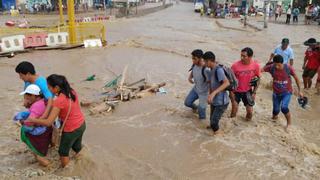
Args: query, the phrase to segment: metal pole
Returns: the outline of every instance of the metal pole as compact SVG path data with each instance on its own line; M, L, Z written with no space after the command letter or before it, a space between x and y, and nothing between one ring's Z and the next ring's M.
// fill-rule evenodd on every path
M60 24L64 24L64 20L63 11L62 4L62 0L59 0L59 8L60 20Z
M107 16L107 11L106 2L107 1L103 0L103 4L105 13L105 16Z
M76 42L76 37L75 26L75 22L74 5L74 0L68 0L68 11L69 27L69 40L71 44L75 44Z
M247 22L248 8L248 0L246 0L245 14L244 21L244 26L247 26Z
M130 15L129 14L129 0L127 0L126 9L126 16Z
M267 15L268 10L267 9L269 8L270 0L267 2L268 1L264 1L264 28L268 28L268 13Z

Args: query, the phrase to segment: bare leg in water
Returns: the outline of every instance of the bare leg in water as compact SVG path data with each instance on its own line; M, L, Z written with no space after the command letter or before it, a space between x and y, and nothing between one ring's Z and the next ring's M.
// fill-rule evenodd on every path
M230 92L229 97L231 101L232 109L231 108L231 113L230 117L232 118L236 117L238 110L238 106L240 105L236 102L235 98L235 94L232 92Z
M251 106L246 106L246 110L247 114L246 115L246 119L247 121L251 121L253 116L253 107Z
M44 157L42 157L38 155L34 154L35 158L41 166L46 167L50 164L50 161L48 160Z
M305 89L309 88L308 87L308 77L303 77L304 90Z
M67 156L62 156L60 157L61 165L63 168L67 166L69 164L70 160L71 159Z
M291 126L291 115L289 111L286 115L285 113L285 116L287 121L287 125L285 129L287 132L288 130Z

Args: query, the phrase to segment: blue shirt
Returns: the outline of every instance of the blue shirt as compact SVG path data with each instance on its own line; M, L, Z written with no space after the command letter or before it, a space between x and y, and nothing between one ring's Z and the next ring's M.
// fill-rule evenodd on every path
M43 76L39 76L34 83L35 84L40 88L41 92L46 100L47 100L51 98L53 98L53 94L52 93L48 88L46 79ZM33 84L29 82L25 82L24 89L31 84Z
M294 8L292 13L294 17L295 16L298 16L300 14L300 10L298 8Z
M292 48L288 46L285 50L282 50L281 45L278 45L274 51L274 54L277 55L281 55L283 58L283 64L288 64L290 59L294 59L294 54L292 49L290 49Z
M211 70L210 83L210 89L213 90L217 89L227 77L226 78L224 70L220 67L217 66ZM213 100L212 103L213 106L218 106L225 105L229 103L229 97L227 91L224 90L216 95Z

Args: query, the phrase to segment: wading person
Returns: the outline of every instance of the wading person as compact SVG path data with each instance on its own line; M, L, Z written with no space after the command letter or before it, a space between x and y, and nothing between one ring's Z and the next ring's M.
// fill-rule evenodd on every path
M41 118L47 118L52 106L53 96L53 95L48 88L46 78L37 74L36 73L34 66L30 62L24 61L17 65L15 70L19 75L20 79L24 81L24 89L31 84L35 84L40 88L41 92L45 99L46 103L46 109Z
M207 66L207 67L211 69L210 80L210 92L208 98L208 104L210 104L211 111L210 112L210 125L208 128L212 129L214 133L214 135L221 134L224 132L219 128L219 122L222 116L226 110L229 104L229 97L227 92L226 89L230 84L226 76L223 68L217 64L214 53L213 53L209 51L205 53L203 57L206 62Z
M283 38L281 44L276 47L274 51L270 56L268 64L270 62L272 62L273 57L276 55L281 55L283 57L284 63L285 64L291 64L289 65L293 66L294 54L292 49L289 45L289 39L285 38Z
M310 4L305 8L305 24L308 25L311 23L313 10L313 6L314 5Z
M62 166L63 168L70 162L69 156L69 152L71 149L78 155L82 148L82 137L86 128L83 112L82 114L77 93L71 88L68 82L64 76L53 74L48 77L47 80L49 89L53 92L56 96L53 103L53 107L47 119L28 119L27 121L35 124L42 125L50 127L58 116L61 121L62 127L62 132L61 140L59 148L59 153Z
M17 119L17 114L15 119L19 120L23 126L21 128L21 139L28 147L32 152L40 165L45 166L49 165L49 161L45 157L47 154L52 135L52 128L50 127L35 126L33 123L21 121L24 119ZM31 118L40 118L46 110L45 102L42 96L40 88L36 84L31 84L19 95L24 95L24 97L28 103L27 107L29 115L28 115L27 119Z
M200 121L206 119L206 113L207 101L208 93L209 81L209 77L210 69L206 68L202 58L203 54L202 50L196 49L198 50L195 50L191 53L192 57L192 66L190 70L189 78L188 79L191 84L194 84L194 86L191 90L186 98L184 103L187 107L191 108L195 111L198 111ZM194 102L199 99L199 105L196 105Z
M286 15L287 15L286 24L290 24L291 17L292 11L291 5L290 4L287 10Z
M231 118L232 117L236 117L238 110L239 102L240 104L241 100L246 108L246 120L250 121L251 119L252 121L253 111L253 107L255 104L255 97L257 90L259 86L259 79L256 83L256 87L255 85L253 89L250 82L251 82L253 78L260 78L261 73L260 72L260 65L254 60L253 59L253 51L251 48L247 47L241 50L241 60L238 61L234 63L231 67L238 81L238 86L234 91L230 93L230 97L232 104Z
M293 90L291 76L294 78L298 88L298 92L300 97L303 97L303 95L300 91L300 83L298 78L294 70L290 65L286 64L283 63L283 57L279 55L275 55L273 59L273 64L265 66L262 71L265 72L269 72L271 75L273 79L273 94L272 98L273 104L273 114L272 119L276 120L277 119L280 112L281 111L285 116L287 121L286 130L291 124L291 117L289 107L290 102Z
M275 20L276 22L280 14L281 9L279 5L278 4L275 10Z
M312 38L309 38L304 44L307 46L309 46L306 51L303 65L303 78L304 88L307 89L311 88L312 84L312 80L315 75L316 75L317 71L320 66L320 52L318 48L317 47L317 43L316 39Z
M300 13L300 11L298 7L295 7L292 12L293 18L293 23L298 23L298 17Z

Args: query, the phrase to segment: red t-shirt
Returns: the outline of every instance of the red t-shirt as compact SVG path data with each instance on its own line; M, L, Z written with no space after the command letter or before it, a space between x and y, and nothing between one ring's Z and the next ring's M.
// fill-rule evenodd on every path
M76 97L76 101L71 101L71 110L68 118L64 127L63 132L71 132L77 129L83 124L84 120L84 116L82 112L81 111L80 105L79 103L77 94L73 91ZM63 93L61 93L54 99L53 103L53 107L56 107L60 109L59 118L63 121L64 121L67 115L69 109L70 99L66 97Z
M233 71L238 81L238 86L235 92L246 92L250 90L251 88L250 83L251 79L257 76L257 77L261 77L260 66L256 61L252 60L248 65L243 64L241 60L239 60L233 64L231 68Z
M317 70L319 68L320 64L320 52L315 50L313 50L310 48L308 48L305 53L305 56L307 59L308 60L306 66L307 68L313 70Z
M291 76L295 76L295 72L293 68L289 65L287 65L287 68L288 68L286 71L286 67L285 67L281 70L278 70L274 67L273 66L275 65L270 65L265 67L264 66L264 71L267 72L269 72L272 76L273 78L273 87L274 93L279 94L286 92L291 92L291 94L293 90ZM274 68L274 72L272 75L272 67Z

